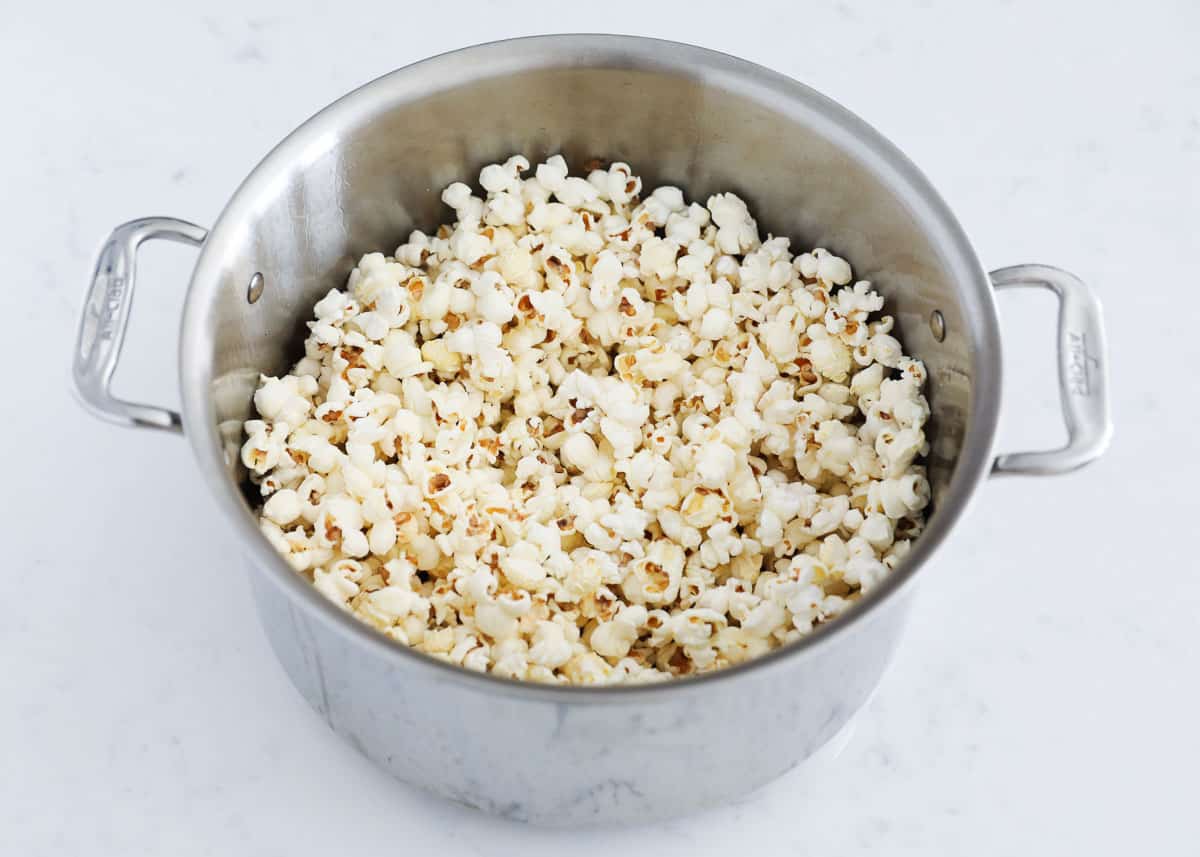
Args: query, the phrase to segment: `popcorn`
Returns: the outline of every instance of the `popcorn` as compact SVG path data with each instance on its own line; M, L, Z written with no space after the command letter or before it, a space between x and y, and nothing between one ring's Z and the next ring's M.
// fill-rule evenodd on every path
M529 657L534 664L545 667L552 671L562 666L572 657L573 647L567 636L563 625L553 621L539 621L533 634Z
M499 560L499 566L505 577L511 584L525 590L535 590L545 580L547 572L535 546L529 542L521 542L508 549Z
M538 166L535 173L537 181L550 192L556 192L562 188L568 175L568 167L564 159L559 154L551 157L544 163Z
M809 357L813 370L828 379L839 382L846 380L851 369L851 354L849 349L841 339L833 335L821 323L808 327L807 335L812 339Z
M644 276L654 276L661 280L665 280L674 276L676 272L676 260L679 250L679 246L674 240L651 237L642 243L639 258L639 271Z
M293 522L301 515L302 506L299 494L294 490L285 488L274 492L265 502L262 509L263 516L277 525L284 526Z
M725 254L740 254L752 249L758 244L757 223L750 217L746 204L734 194L717 194L708 199L707 206L712 215L713 222L719 227L716 238L718 248Z
M736 466L736 452L719 439L703 444L698 450L695 461L695 471L702 485L711 489L718 489L724 486L733 474Z
M485 634L499 642L515 635L518 629L518 622L516 617L498 603L493 601L481 603L476 606L474 613L474 619L476 627Z
M852 277L851 268L847 262L823 249L819 248L812 252L816 259L816 265L815 274L817 278L827 284L840 286L849 283Z
M265 474L279 464L283 453L285 442L290 430L288 424L281 422L269 427L264 420L250 420L244 425L248 438L241 452L241 460L248 470L256 474Z
M869 352L872 359L881 366L892 368L897 368L903 355L902 349L898 340L886 333L880 333L871 337L869 343Z
M607 658L623 658L637 640L641 628L644 624L648 615L646 608L640 605L624 606L612 620L599 623L591 634L590 643L592 649L595 653Z
M715 340L723 339L731 333L733 328L733 319L731 313L723 307L714 306L706 310L703 315L699 327L698 334L702 339Z
M286 376L260 377L240 456L262 500L259 527L272 546L322 594L383 634L467 669L523 680L587 684L650 681L735 665L810 632L877 587L904 558L922 528L930 490L920 458L928 451L924 366L904 354L881 295L824 247L793 257L785 237L761 236L744 200L718 193L701 206L670 186L644 193L641 180L622 162L574 177L560 155L535 166L516 156L480 170L481 196L457 181L441 193L456 221L431 235L415 230L392 256L372 252L314 305L303 357Z

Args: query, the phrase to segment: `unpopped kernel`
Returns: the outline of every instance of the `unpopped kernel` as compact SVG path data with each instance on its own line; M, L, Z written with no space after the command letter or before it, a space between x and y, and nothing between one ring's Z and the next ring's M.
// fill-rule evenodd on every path
M327 598L384 634L427 654L479 671L542 682L605 683L664 679L733 665L803 636L879 585L922 529L930 489L920 460L927 453L925 367L904 354L881 296L842 259L821 247L794 257L786 237L762 238L744 201L727 192L693 204L674 186L643 193L641 180L622 162L573 177L559 155L535 167L516 156L481 170L482 197L457 181L441 194L456 220L429 235L416 230L393 254L365 254L342 289L333 289L315 305L304 356L284 378L261 377L240 458L263 497L260 527L275 548Z

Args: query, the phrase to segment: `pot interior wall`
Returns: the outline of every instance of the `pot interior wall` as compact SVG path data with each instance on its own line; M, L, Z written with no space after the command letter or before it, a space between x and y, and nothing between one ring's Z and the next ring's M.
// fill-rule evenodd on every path
M587 63L495 74L495 69L469 68L454 78L435 74L443 58L375 83L380 105L368 116L344 100L284 144L293 157L270 159L238 196L254 193L222 219L217 298L205 311L215 336L204 377L213 379L214 412L229 452L234 451L258 373L282 373L298 357L313 303L333 286L342 286L359 255L374 250L392 251L414 227L429 231L451 216L438 197L449 181L476 178L481 166L519 152L534 160L561 151L576 170L592 157L627 161L651 188L660 182L681 186L690 199L703 202L710 193L732 189L747 200L763 232L792 237L794 251L822 245L850 260L858 277L872 280L885 296L904 345L930 368L929 394L933 408L931 474L936 496L947 483L967 429L975 348L962 286L963 260L949 258L930 215L914 208L895 172L880 168L878 159L822 114L821 98L765 89L750 92L732 76L667 68L589 67ZM247 301L247 285L255 271L264 274L266 289L256 304ZM945 319L946 336L940 343L931 332L930 317L936 309Z

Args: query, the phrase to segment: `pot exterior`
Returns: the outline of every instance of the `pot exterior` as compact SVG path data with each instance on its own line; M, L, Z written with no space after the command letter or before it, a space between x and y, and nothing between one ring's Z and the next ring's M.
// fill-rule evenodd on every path
M555 825L660 819L736 798L769 781L813 754L842 728L874 690L898 640L915 574L954 526L989 468L999 395L1000 353L992 286L954 216L912 164L886 140L842 108L797 83L749 63L684 45L625 37L553 36L480 46L429 60L372 82L325 109L278 145L239 188L207 237L189 287L180 348L182 422L205 477L251 562L251 579L267 636L294 684L334 730L395 777L438 794L507 817ZM517 151L534 158L561 151L575 165L599 154L632 164L649 184L677 184L696 200L731 189L749 200L763 230L842 254L885 295L905 347L927 365L932 416L928 464L935 511L906 560L860 606L804 640L722 673L654 688L549 689L466 673L392 642L328 602L263 539L241 486L237 452L259 374L287 371L315 301L341 280L363 252L392 247L414 227L430 228L445 218L435 190Z
M491 686L440 676L361 643L299 607L259 569L251 567L250 579L263 626L276 655L301 695L338 735L397 779L455 801L513 820L556 826L637 822L676 816L736 799L782 775L828 742L871 696L894 650L909 607L907 591L846 634L767 670L747 670L720 682L682 683L671 694L624 694L607 702L588 697L569 702L495 691Z

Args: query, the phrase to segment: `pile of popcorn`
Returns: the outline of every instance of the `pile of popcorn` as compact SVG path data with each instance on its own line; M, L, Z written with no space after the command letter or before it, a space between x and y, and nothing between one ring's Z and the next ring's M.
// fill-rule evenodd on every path
M592 164L586 178L570 176L561 156L536 166L517 155L480 173L483 196L456 182L441 194L457 219L431 236L416 230L392 256L368 253L351 273L345 290L333 289L315 305L304 356L287 376L261 378L240 456L262 496L261 528L274 547L326 597L381 632L416 649L474 670L520 679L583 684L658 680L734 665L805 635L875 587L903 557L922 526L930 488L918 459L927 452L923 364L904 355L880 296L840 258L822 249L793 257L787 237L762 239L745 203L732 193L689 204L675 186L648 193L626 163Z

